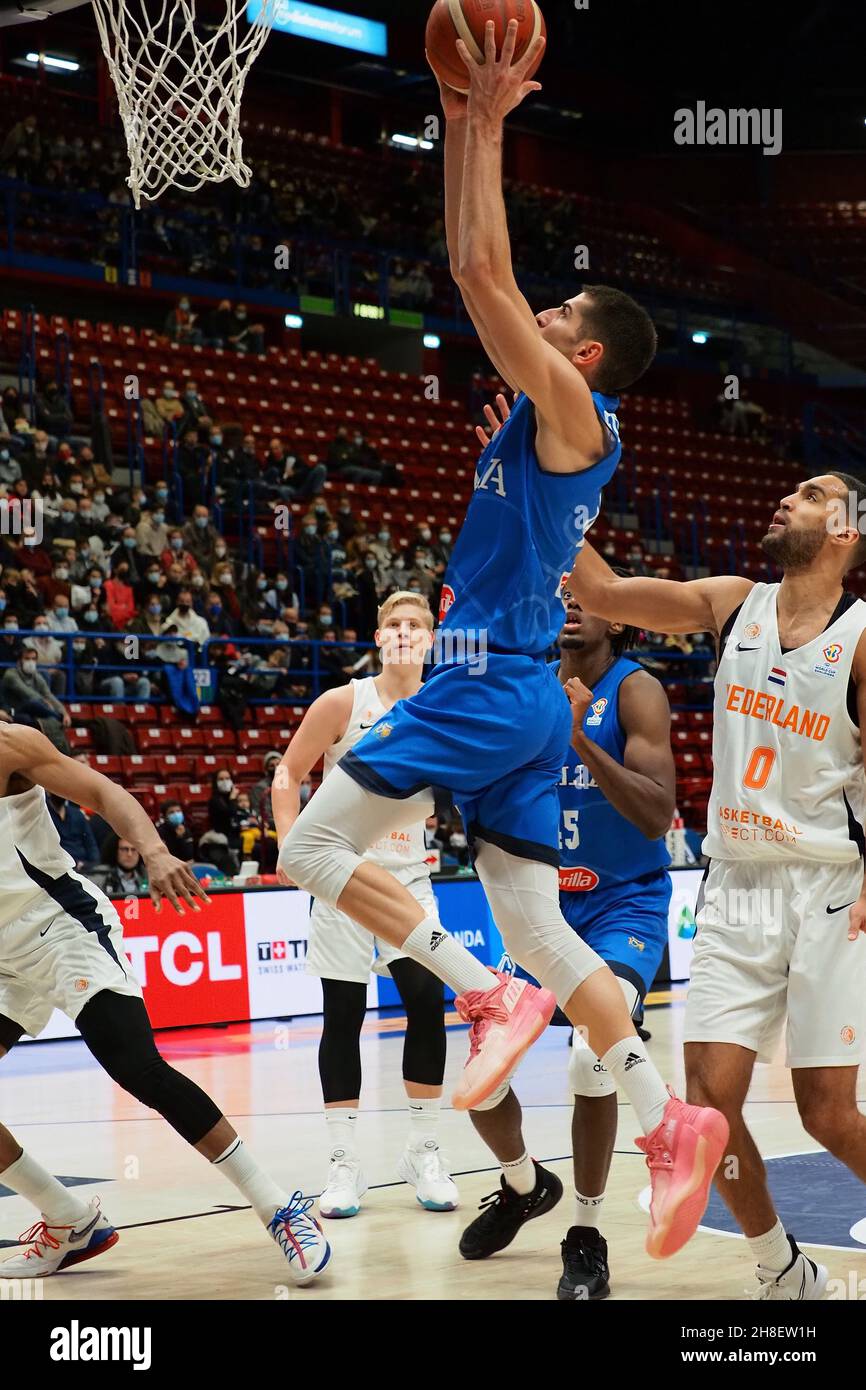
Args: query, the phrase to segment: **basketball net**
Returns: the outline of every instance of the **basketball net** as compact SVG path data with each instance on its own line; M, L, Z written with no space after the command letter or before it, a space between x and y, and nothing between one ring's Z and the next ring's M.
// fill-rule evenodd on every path
M246 76L269 35L278 0L258 0L256 20L246 24L247 0L230 0L206 6L202 15L196 15L197 0L92 0L103 51L116 89L130 163L128 182L137 209L143 199L154 200L172 186L191 193L206 183L232 179L243 188L249 185L252 171L243 161L240 128L240 108Z

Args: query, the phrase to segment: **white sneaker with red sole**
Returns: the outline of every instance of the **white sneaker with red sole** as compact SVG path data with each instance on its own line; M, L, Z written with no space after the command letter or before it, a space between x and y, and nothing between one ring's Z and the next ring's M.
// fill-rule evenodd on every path
M90 1201L88 1213L73 1225L50 1225L43 1219L19 1237L20 1244L29 1246L23 1252L0 1263L0 1278L18 1279L47 1277L105 1252L118 1242L119 1234L101 1213L99 1197L95 1197Z

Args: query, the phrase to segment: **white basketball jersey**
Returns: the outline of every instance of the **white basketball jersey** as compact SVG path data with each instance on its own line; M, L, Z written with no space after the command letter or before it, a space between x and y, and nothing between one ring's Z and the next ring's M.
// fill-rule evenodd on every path
M713 748L714 777L703 852L714 859L807 859L824 863L850 861L860 856L866 799L860 732L848 711L848 689L855 649L866 624L866 604L858 599L813 641L782 654L779 638L776 607L779 584L756 584L742 605L721 654L715 681Z
M45 792L41 786L35 786L26 792L0 797L0 928L19 917L43 890L39 880L41 874L54 879L75 870L74 860L61 846L59 836L48 809Z
M425 827L422 821L417 824L397 831L370 846L364 857L393 872L407 870L399 876L407 882L429 872L426 862ZM351 681L353 689L353 705L351 715L343 737L325 751L323 780L341 759L387 711L379 696L374 677L369 676Z

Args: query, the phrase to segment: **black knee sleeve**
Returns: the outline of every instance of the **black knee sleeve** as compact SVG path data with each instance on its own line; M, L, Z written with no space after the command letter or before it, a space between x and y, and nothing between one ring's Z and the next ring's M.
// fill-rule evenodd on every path
M444 996L442 982L421 964L407 958L391 962L390 970L406 1010L407 1024L403 1055L403 1077L405 1081L432 1086L441 1086L444 1078L446 1051L446 1035L444 1023Z
M106 991L96 995L82 1010L77 1019L79 1032L94 1057L113 1080L142 1103L158 1112L190 1144L197 1144L222 1118L221 1112L210 1098L190 1079L170 1066L157 1050L151 1026L143 1000Z
M362 1078L361 1071L360 1034L366 1009L367 986L356 982L322 979L324 1024L319 1050L319 1069L324 1101L328 1104L357 1099L360 1095Z
M5 1015L0 1014L0 1046L8 1053L24 1033L23 1027Z

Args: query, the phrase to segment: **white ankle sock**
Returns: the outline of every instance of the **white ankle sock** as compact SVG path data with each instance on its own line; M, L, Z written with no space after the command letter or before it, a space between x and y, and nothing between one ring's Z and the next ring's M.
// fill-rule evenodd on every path
M212 1162L221 1172L248 1200L259 1218L265 1225L269 1224L277 1210L286 1206L288 1202L288 1195L270 1176L263 1171L245 1148L241 1139L237 1136L225 1151Z
M412 931L403 944L401 950L410 958L424 966L460 995L472 990L486 991L494 987L498 982L488 969L484 966L459 942L445 930L437 916L430 915Z
M422 1148L428 1140L437 1140L439 1124L441 1102L439 1098L408 1098L409 1120L409 1133L406 1145L413 1148Z
M661 1121L670 1096L664 1082L647 1054L646 1047L636 1034L632 1034L611 1047L600 1060L612 1078L624 1091L635 1110L640 1125L645 1135L651 1133Z
M325 1120L330 1153L341 1149L348 1157L356 1157L355 1135L359 1112L353 1108L341 1106L325 1109Z
M575 1190L575 1196L576 1204L574 1225L580 1227L590 1227L597 1228L597 1222L601 1207L604 1201L605 1193L595 1196L587 1197Z
M787 1235L781 1222L777 1219L775 1225L763 1235L746 1239L757 1263L767 1269L780 1273L791 1263L791 1250Z
M25 1153L0 1173L0 1183L24 1197L34 1205L49 1225L69 1225L78 1223L90 1210L87 1203L62 1184Z
M507 1185L514 1191L521 1195L526 1195L535 1189L537 1179L534 1162L525 1151L523 1156L514 1162L502 1162L502 1171Z

